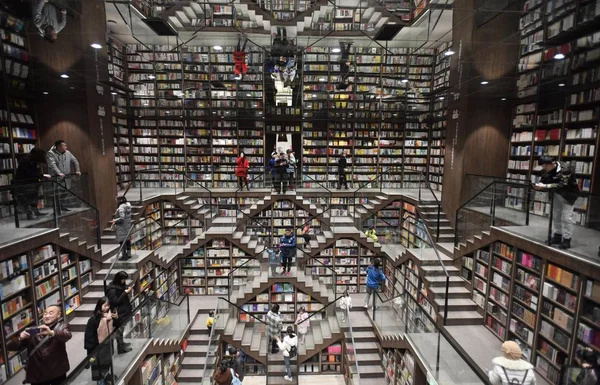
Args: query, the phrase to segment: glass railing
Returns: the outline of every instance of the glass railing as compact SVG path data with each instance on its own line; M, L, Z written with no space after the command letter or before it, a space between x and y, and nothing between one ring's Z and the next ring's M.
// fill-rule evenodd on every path
M180 296L176 302L167 302L148 295L133 310L130 317L118 328L114 330L80 363L68 374L62 385L76 384L81 385L87 384L96 385L101 382L108 383L117 383L124 378L134 365L138 358L139 354L152 344L154 339L174 341L173 351L180 351L179 341L184 337L190 321L189 300L187 296ZM117 352L118 340L122 334L124 343L130 344L131 351L121 354Z
M348 366L347 381L348 385L360 385L360 366L359 362L356 358L356 348L355 350L356 343L352 323L352 318L348 310L345 315L342 319L346 322L342 322L342 326L347 323L347 329L348 336L345 336L346 352L346 357L348 361ZM343 315L344 310L340 310L337 314L342 313L341 315Z
M356 218L355 222L359 230L364 233L375 242L384 245L401 245L401 236L400 217L392 222L388 219L382 218L379 212L374 212L366 208L363 209L367 211L367 215L362 217L365 219Z
M212 379L220 359L219 350L220 352L219 346L220 340L219 333L216 331L224 329L223 318L221 318L223 311L221 306L222 302L218 300L214 311L215 321L209 333L209 337L207 345L207 350L204 363L202 370L201 385L212 385L213 381Z
M0 231L10 231L17 228L21 229L15 238L15 231L11 231L11 241L17 240L20 236L25 237L34 235L44 230L58 228L61 234L69 233L69 238L77 238L79 242L85 241L89 245L100 249L99 216L98 210L86 200L80 197L66 187L69 180L71 188L77 186L80 191L86 190L87 175L62 177L60 183L56 178L33 183L17 183L11 186L0 186Z

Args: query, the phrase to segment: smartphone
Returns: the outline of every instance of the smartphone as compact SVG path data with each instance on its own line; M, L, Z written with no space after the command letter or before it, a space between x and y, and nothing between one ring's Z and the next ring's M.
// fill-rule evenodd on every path
M27 332L30 336L34 336L40 333L40 331L41 331L39 327L33 327L35 328L30 328L26 330Z

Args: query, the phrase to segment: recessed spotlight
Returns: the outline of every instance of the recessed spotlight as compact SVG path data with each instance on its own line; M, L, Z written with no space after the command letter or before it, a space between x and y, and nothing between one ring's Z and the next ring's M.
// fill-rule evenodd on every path
M334 48L330 51L333 53L340 53L341 51L341 49L339 48Z
M566 85L563 83L558 84L559 87L563 87Z
M558 53L554 55L554 59L559 60L561 60L565 58L565 55L559 52L560 53Z
M148 78L152 80L156 78L154 75L149 75Z
M326 80L326 78L319 78L320 83L321 82L325 82Z
M220 47L222 46L217 45L213 46L213 49L217 51L220 51L224 48Z
M483 81L481 81L480 84L485 85L489 84L489 82L485 80Z
M117 92L113 91L112 93L111 91L111 95L117 95Z
M444 98L445 97L441 96L440 95L439 100L444 100Z
M45 91L42 93L45 95L49 95L49 92Z
M61 74L60 77L64 79L68 79L69 77L69 75L65 74Z
M446 56L451 56L455 54L456 53L452 50L448 50L443 54Z
M506 101L508 99L506 98L501 98L502 101Z
M102 47L103 46L98 43L92 43L91 46L92 48L97 49L101 49Z
M400 81L403 83L407 83L409 80L405 78Z

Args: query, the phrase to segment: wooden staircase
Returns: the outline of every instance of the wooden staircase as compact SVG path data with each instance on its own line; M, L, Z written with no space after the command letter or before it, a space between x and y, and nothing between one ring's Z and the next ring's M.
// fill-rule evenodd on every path
M212 345L209 346L209 332L206 326L206 320L208 309L201 309L196 318L192 323L188 340L188 346L181 364L181 371L176 376L178 383L203 383L203 371L206 365L206 377L211 378L214 374L215 369L218 364L216 351L221 342L218 333L214 333ZM213 354L208 354L210 350Z

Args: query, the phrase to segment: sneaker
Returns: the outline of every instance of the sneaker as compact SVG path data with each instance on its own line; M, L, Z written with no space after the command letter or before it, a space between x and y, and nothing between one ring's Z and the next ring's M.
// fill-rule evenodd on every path
M287 272L286 274L287 276L291 276L291 272Z
M562 235L557 233L555 233L552 237L550 241L549 240L549 245L560 245L562 242Z
M292 379L292 378L286 375L285 377L284 375L284 379L287 381L290 381L291 383Z
M59 210L66 212L70 212L71 210L65 206L64 206Z
M570 248L571 246L571 239L564 238L562 241L562 243L557 247L560 249L561 249L565 250Z
M122 354L132 351L132 348L127 346L123 347L122 349L118 349L118 354Z

